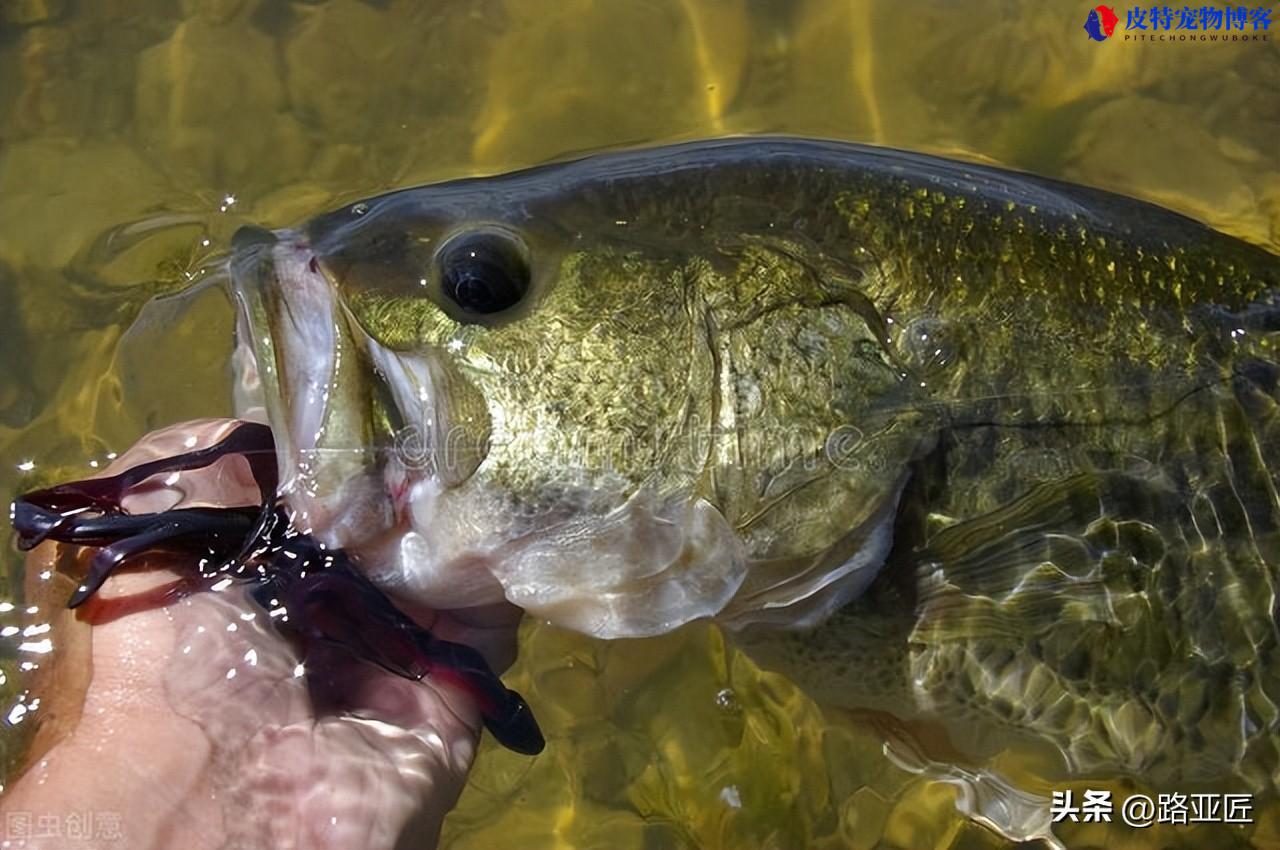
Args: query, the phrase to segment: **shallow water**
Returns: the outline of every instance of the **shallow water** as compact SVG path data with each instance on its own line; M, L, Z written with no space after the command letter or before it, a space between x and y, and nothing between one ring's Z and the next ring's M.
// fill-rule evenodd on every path
M1276 250L1280 243L1280 47L1275 43L1092 43L1082 29L1088 6L1023 2L936 3L724 2L484 2L186 0L185 4L8 0L0 6L0 392L0 489L8 496L50 480L79 476L153 427L176 420L229 413L230 312L216 289L180 302L147 301L185 286L243 222L285 226L338 203L385 189L465 174L488 173L609 146L761 131L845 138L984 159L1155 200ZM604 644L529 623L521 661L507 678L534 703L552 746L534 762L488 746L444 835L445 847L1001 847L1009 843L956 813L960 776L940 782L933 749L912 753L926 734L872 713L827 716L784 679L761 672L710 628L694 627L661 639ZM1280 841L1280 812L1259 802L1251 828L1078 825L1057 831L1068 846L1190 847L1271 846ZM11 701L27 681L22 666L43 663L39 632L0 638L0 661ZM1013 743L996 761L1004 774L1048 798L1047 766ZM0 626L39 626L46 613L26 613L10 552L10 610L0 611ZM0 739L11 752L41 715L36 707Z

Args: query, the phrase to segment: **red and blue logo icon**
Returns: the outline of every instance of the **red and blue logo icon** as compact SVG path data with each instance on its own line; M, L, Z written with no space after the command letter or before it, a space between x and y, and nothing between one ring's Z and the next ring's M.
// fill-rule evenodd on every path
M1100 5L1089 11L1084 28L1090 39L1100 42L1104 41L1111 37L1118 22L1118 17L1111 7Z

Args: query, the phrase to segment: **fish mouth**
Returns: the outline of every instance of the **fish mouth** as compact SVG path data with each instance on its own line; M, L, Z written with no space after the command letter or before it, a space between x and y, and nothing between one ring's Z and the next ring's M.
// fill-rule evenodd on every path
M478 390L459 375L443 354L428 346L409 352L389 350L366 333L348 308L339 285L328 275L323 256L301 232L247 230L238 234L230 266L233 297L237 307L237 344L234 358L236 411L240 417L270 424L276 439L280 495L298 527L331 547L350 551L370 579L394 597L440 611L502 602L506 596L497 578L497 557L461 539L456 527L439 521L437 506L472 477L487 455L490 430L488 408Z
M336 285L326 275L321 261L303 233L245 228L236 234L230 270L237 311L237 345L234 357L236 413L243 418L267 422L275 432L279 458L280 492L299 523L330 545L358 550L372 546L404 524L413 489L429 482L436 487L455 487L467 479L483 459L488 425L469 404L470 440L458 439L458 426L447 407L454 398L465 395L452 380L446 362L429 350L406 353L389 351L365 334L347 308Z

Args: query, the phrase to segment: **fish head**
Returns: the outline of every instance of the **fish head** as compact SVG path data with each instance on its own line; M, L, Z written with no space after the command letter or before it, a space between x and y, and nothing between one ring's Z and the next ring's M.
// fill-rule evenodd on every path
M507 599L546 620L604 638L656 634L700 618L808 624L865 587L885 557L907 468L929 431L906 374L894 363L859 271L810 262L801 249L741 231L702 234L688 222L619 219L599 197L542 197L526 188L481 180L396 193L320 217L302 229L243 239L232 262L240 311L242 381L282 438L282 493L305 523L332 544L353 550L376 581L391 591L442 608Z

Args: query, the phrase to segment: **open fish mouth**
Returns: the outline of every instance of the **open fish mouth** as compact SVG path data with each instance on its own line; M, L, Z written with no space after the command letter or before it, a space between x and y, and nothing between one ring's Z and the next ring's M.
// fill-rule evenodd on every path
M377 457L370 439L367 394L355 338L338 302L313 266L314 260L303 239L288 233L277 235L257 230L236 235L237 251L232 266L238 310L236 406L238 415L270 422L276 431L280 463L280 486L300 522L336 545L357 543L359 533L376 534L394 522L395 505L390 488L385 485L385 459Z
M240 416L270 423L276 436L280 462L280 492L301 526L328 544L357 553L373 578L394 588L404 575L397 565L423 548L424 539L412 529L411 506L432 491L463 482L483 456L486 431L482 422L476 427L459 427L440 400L443 377L429 352L410 358L397 356L366 337L321 271L306 238L295 232L252 231L237 237L237 252L231 264L238 310L236 406ZM483 570L469 569L443 593L415 594L432 607L468 607L502 600L501 589Z

